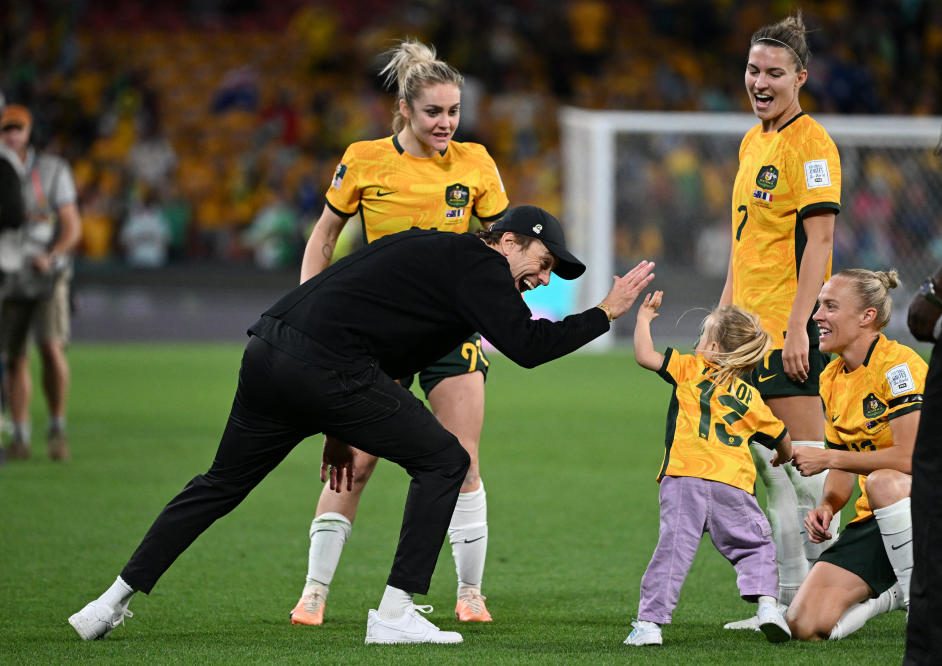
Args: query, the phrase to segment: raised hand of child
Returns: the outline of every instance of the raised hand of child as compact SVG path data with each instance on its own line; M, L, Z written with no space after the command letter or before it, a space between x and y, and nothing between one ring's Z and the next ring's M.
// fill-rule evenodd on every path
M638 311L638 318L649 322L659 315L657 311L661 304L663 295L663 291L655 291L646 295L643 302Z

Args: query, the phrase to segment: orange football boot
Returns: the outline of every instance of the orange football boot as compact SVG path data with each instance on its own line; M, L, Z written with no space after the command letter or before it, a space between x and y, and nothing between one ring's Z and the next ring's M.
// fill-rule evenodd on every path
M491 622L492 618L484 603L485 598L477 589L466 589L461 592L458 598L455 611L458 620L464 622Z
M290 614L290 620L292 625L319 625L323 624L323 618L326 596L319 592L315 592L302 595L297 604Z

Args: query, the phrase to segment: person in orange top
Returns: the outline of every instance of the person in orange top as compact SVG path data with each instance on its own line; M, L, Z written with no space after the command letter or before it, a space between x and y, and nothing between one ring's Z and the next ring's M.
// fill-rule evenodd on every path
M800 109L799 90L807 80L809 51L805 38L805 27L800 14L759 29L753 34L745 71L745 86L754 112L760 122L745 135L739 151L740 166L734 184L731 211L732 246L727 278L719 304L734 304L759 315L763 328L772 335L772 350L754 372L751 381L775 415L785 423L795 443L823 448L824 424L818 391L818 376L829 359L818 349L817 332L811 318L818 292L830 273L835 217L840 210L841 170L838 150L822 126ZM788 604L823 547L810 542L800 531L800 516L819 503L824 476L803 479L788 467L772 468L758 449L753 448L755 465L767 491L767 512L778 551L780 602ZM726 624L727 629L756 628L756 618Z
M912 455L921 412L927 365L915 351L882 335L893 309L888 292L898 284L896 273L850 268L834 275L821 289L814 319L820 330L821 350L838 354L821 375L821 396L825 404L827 450L795 446L793 465L804 475L815 475L830 469L820 505L807 513L804 524L812 540L819 543L831 538L832 526L858 483L861 492L854 519L814 565L788 610L787 618L794 637L802 640L841 639L862 626L873 615L908 606L910 577L913 564L910 498Z
M357 142L349 146L336 170L326 196L327 204L309 239L302 262L301 282L308 280L328 267L341 229L352 216L359 214L365 243L387 235L415 227L458 233L467 232L473 216L486 223L499 219L510 205L495 163L483 145L452 141L459 122L462 78L456 70L435 56L435 50L419 42L405 41L391 52L392 58L382 71L388 86L397 86L398 105L393 122L394 135L377 140ZM477 333L452 352L420 373L419 381L438 420L456 436L472 460L461 490L449 530L458 579L456 614L461 621L491 621L481 589L488 538L486 496L480 476L478 450L484 416L484 383L489 364ZM291 613L291 624L318 625L323 622L324 603L357 511L360 496L374 469L378 458L357 450L353 488L336 493L324 486L311 525L308 571L302 596Z
M696 554L703 534L708 532L716 549L735 566L740 594L744 600L758 604L758 627L770 642L785 642L791 636L777 604L778 583L774 544L770 537L771 529L754 496L756 472L749 446L750 440L776 452L771 464L777 466L791 459L791 441L783 423L765 405L758 391L741 379L763 359L772 343L770 334L761 328L758 317L733 305L722 306L706 317L694 355L680 354L669 347L664 355L654 349L649 325L661 303L662 291L647 295L638 313L634 336L635 357L640 366L655 371L674 387L667 418L666 451L659 476L660 529L657 546L643 577L637 619L625 645L662 645L661 625L670 623L682 586Z

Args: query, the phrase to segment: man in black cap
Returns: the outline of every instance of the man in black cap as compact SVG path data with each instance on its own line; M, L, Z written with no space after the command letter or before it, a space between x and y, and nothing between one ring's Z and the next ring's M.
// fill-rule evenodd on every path
M653 278L653 264L645 261L619 279L598 306L556 322L533 318L520 293L549 283L551 271L566 280L580 276L586 267L567 250L560 222L538 207L520 207L509 212L494 228L478 236L414 229L384 237L343 259L287 294L250 327L233 406L212 467L194 479L162 511L113 586L68 620L84 640L103 638L128 615L127 605L134 591L149 593L160 576L209 525L233 509L302 439L322 431L326 434L321 475L335 491L352 484L351 445L401 465L411 477L398 547L380 608L368 612L366 643L458 643L463 639L457 632L443 632L418 614L412 594L426 594L468 464L470 456L419 400L392 379L415 373L478 330L513 362L528 368L568 354L607 331L611 321L624 313Z

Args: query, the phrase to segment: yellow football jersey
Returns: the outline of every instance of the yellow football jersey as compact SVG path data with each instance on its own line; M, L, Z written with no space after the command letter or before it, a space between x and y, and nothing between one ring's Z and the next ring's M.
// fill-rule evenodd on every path
M487 222L502 216L509 204L496 164L483 146L475 143L451 142L446 150L430 158L415 157L404 151L396 136L377 140L357 142L349 146L336 170L326 196L328 207L337 214L346 218L359 212L362 217L365 242L414 227L462 233L468 230L471 215Z
M782 349L788 320L797 290L798 270L806 241L802 220L807 212L819 209L840 211L841 169L837 148L823 127L807 115L801 114L776 132L761 133L761 124L754 127L745 135L740 147L739 158L740 164L734 186L732 201L732 253L733 303L760 316L762 327L772 335L774 348ZM811 325L808 330L812 340L817 340L817 328Z
M773 449L786 433L785 425L772 414L756 389L737 378L727 387L716 387L708 376L715 368L698 355L681 354L668 347L659 375L674 387L667 418L666 449L658 480L666 476L688 476L721 482L754 494L756 471L748 443L753 440Z
M927 368L925 361L909 347L888 339L882 333L874 342L861 366L849 373L839 356L828 365L820 376L820 393L825 404L826 418L826 443L829 448L863 452L884 449L894 445L889 422L893 419L921 408ZM862 493L855 505L856 515L852 523L872 516L865 489L866 475L859 475L858 484Z

